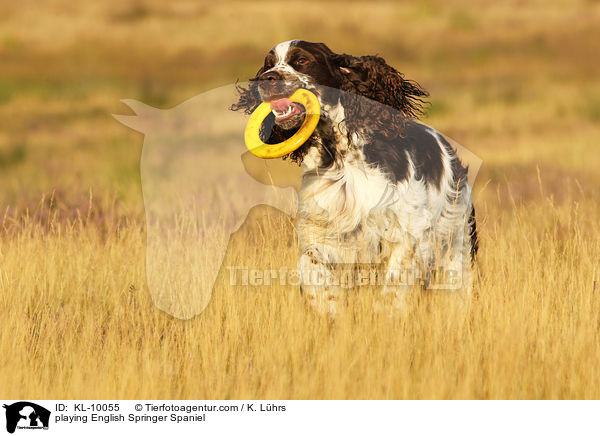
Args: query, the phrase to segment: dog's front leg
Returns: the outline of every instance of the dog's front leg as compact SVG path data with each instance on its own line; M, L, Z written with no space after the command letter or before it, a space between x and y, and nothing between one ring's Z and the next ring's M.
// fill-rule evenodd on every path
M298 265L298 271L300 275L301 285L301 291L306 298L310 306L321 314L327 314L331 317L335 316L342 293L340 286L336 279L334 270L321 259L317 253L313 251L309 251L301 255Z
M390 253L385 266L385 280L384 285L381 291L384 298L385 304L390 313L394 314L402 309L407 294L411 286L417 284L420 273L419 263L415 255L415 248L414 239L405 231L399 230L391 240L384 241L390 246Z

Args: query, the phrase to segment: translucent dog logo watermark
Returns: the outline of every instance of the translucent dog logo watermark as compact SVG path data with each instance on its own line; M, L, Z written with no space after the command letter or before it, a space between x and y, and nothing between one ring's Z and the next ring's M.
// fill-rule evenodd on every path
M244 143L244 132L249 116L229 110L238 97L236 85L229 85L198 95L171 109L157 109L135 100L122 100L136 115L115 115L116 120L145 135L140 165L147 229L146 271L148 288L155 303L160 309L177 318L188 319L202 312L208 304L232 234L244 223L249 211L256 206L270 206L300 223L307 213L313 214L326 223L326 233L334 234L343 217L332 215L332 206L323 196L311 195L306 186L306 165L301 166L289 159L260 159L248 151ZM391 182L371 190L368 207L363 224L377 234L377 238L391 246L413 243L410 231L402 232L389 224L398 218L391 210L402 211L402 207L390 207L407 201ZM358 253L362 248L340 237L339 241L326 240L327 250L354 251L355 255L337 257L341 264L352 258L357 262L364 261ZM453 143L462 161L469 164L468 178L471 186L482 162L465 148ZM367 187L374 174L370 167L361 162L353 162L355 182ZM295 286L310 283L310 278L303 278L301 268L293 273L299 278L291 278L292 272L286 272L285 285ZM323 241L310 232L299 235L301 243L318 250ZM242 281L247 265L229 268L229 273L239 274L241 282L252 287L250 280ZM346 283L359 284L365 281L364 277L346 276ZM309 150L304 159L313 159L320 153L325 156L327 151ZM408 274L399 267L388 271L400 278ZM326 124L329 113L325 109L320 119ZM265 121L265 135L270 135L268 121ZM336 256L329 256L327 262L336 263ZM317 275L313 280L331 280ZM281 283L280 276L272 283ZM260 277L272 276L271 272Z

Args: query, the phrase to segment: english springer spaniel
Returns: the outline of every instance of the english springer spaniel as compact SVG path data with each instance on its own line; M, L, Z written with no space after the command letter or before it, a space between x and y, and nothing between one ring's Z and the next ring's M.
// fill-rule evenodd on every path
M303 176L299 197L297 229L301 253L298 268L302 282L301 288L315 307L324 312L335 313L337 301L343 292L343 286L335 274L340 265L348 267L376 263L385 278L375 283L399 298L408 285L470 290L472 265L478 246L475 217L466 171L453 148L442 135L431 128L414 120L421 112L428 93L377 56L355 56L334 53L325 44L294 40L278 44L267 55L262 66L247 88L238 87L239 99L231 108L251 113L262 101L271 102L272 113L263 124L262 136L265 142L277 143L291 136L304 120L304 107L285 98L299 88L306 88L316 95L321 105L321 117L315 132L302 146L285 157L301 165Z

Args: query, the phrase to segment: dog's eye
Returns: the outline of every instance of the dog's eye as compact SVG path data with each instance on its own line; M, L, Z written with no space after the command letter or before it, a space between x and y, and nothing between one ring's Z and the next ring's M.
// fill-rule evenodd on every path
M302 66L303 65L307 64L309 62L308 59L304 58L305 57L300 57L295 61L296 65Z

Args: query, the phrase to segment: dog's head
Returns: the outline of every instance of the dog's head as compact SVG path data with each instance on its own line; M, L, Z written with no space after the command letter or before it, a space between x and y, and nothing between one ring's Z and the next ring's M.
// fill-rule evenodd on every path
M320 122L312 137L302 146L288 156L300 164L311 148L316 149L320 166L328 166L339 157L343 157L352 147L358 147L357 138L376 136L391 138L401 136L404 119L421 114L423 101L427 94L417 83L404 79L402 74L386 63L381 57L373 56L356 57L351 55L334 53L324 44L295 40L278 44L266 55L264 64L250 81L248 89L239 87L240 96L238 102L232 106L232 110L242 110L251 114L261 102L271 102L272 113L265 121L263 131L271 133L269 138L263 138L264 142L276 143L291 136L304 120L305 115L303 106L286 98L299 88L310 90L320 101L322 113Z

